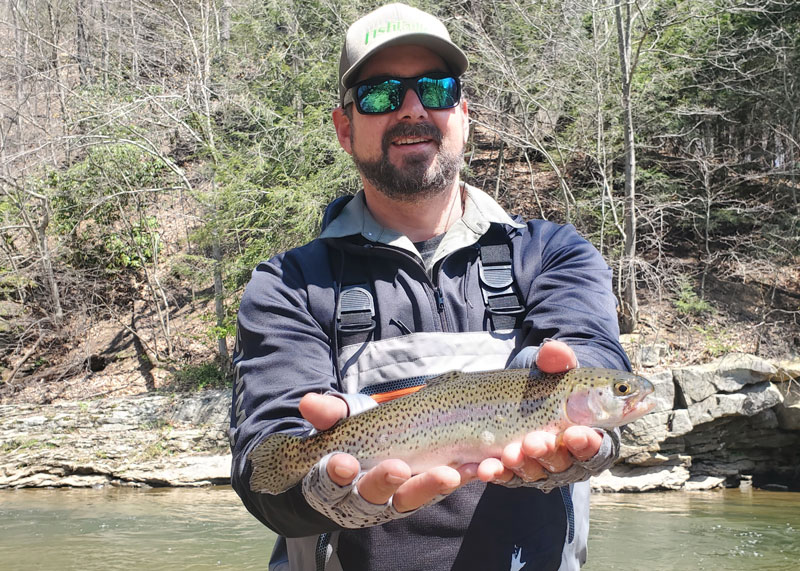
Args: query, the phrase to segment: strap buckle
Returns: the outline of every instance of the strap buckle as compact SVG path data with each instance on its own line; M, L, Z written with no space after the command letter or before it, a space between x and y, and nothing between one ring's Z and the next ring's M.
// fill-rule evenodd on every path
M526 310L520 303L519 299L513 288L513 278L512 267L510 263L486 265L482 261L479 266L479 273L481 284L481 289L487 310L491 315L518 315Z
M349 287L341 291L337 313L337 329L344 334L357 333L367 333L375 329L376 325L374 318L375 314L374 300L372 295L365 287L359 285Z

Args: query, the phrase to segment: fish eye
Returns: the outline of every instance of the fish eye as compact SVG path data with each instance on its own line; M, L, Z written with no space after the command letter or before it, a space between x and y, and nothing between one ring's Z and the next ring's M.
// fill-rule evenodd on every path
M628 383L624 382L620 382L615 384L614 389L615 387L615 393L620 396L624 396L630 393L632 389Z

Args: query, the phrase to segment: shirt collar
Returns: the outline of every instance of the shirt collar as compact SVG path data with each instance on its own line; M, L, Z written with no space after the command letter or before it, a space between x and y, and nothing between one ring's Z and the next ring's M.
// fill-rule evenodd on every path
M514 221L496 201L483 191L470 185L464 184L466 192L463 216L453 224L447 232L430 264L454 251L473 244L489 229L492 222L518 228L525 226ZM370 241L395 246L408 251L419 257L419 252L408 237L379 224L370 213L366 205L363 189L346 205L342 211L321 234L319 238L339 238L359 234Z

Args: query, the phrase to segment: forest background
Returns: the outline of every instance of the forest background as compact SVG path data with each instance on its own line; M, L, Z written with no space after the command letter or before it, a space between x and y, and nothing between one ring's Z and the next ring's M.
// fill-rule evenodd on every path
M333 197L359 190L359 180L348 156L338 147L329 114L337 104L336 73L342 38L349 23L381 3L330 0L4 0L0 12L0 400L37 402L224 385L228 374L238 301L255 263L316 235L322 209ZM796 356L800 348L800 2L793 0L449 0L408 2L440 16L472 62L464 80L473 127L462 175L516 213L573 224L599 248L614 270L622 327L635 361L643 348L657 347L660 361L698 362L735 349L771 357Z

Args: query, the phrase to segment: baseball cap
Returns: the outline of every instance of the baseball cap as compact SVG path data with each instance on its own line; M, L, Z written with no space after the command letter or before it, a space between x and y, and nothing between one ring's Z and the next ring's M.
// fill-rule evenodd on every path
M464 52L453 43L447 30L442 22L432 15L401 3L393 3L381 7L359 19L348 28L339 63L339 88L340 104L343 104L345 92L356 82L359 69L371 55L382 48L398 45L417 45L425 47L437 54L447 63L450 72L458 76L462 75L468 67L468 61Z

